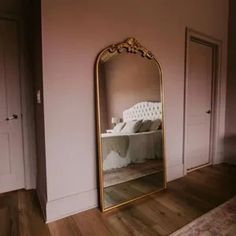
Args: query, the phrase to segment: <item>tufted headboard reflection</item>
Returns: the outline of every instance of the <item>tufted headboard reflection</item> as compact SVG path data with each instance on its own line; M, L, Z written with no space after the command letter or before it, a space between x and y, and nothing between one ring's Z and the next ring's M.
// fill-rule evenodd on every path
M128 109L123 111L123 121L125 122L133 120L149 119L152 120L158 119L162 119L162 106L161 102L142 102L135 104L135 105Z

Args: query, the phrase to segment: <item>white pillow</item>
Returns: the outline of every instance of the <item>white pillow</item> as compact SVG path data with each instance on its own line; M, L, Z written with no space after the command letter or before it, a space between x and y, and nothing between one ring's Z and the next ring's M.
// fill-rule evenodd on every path
M137 130L139 130L142 123L142 120L137 120L135 121L130 121L126 122L126 124L122 130L121 132L124 133L135 133L139 131Z
M117 133L121 132L121 131L124 127L126 123L125 122L121 122L117 124L115 124L117 125L113 128L112 133Z
M158 130L161 126L161 120L160 119L156 119L152 121L151 125L149 130L152 131Z
M149 131L150 127L152 123L152 121L150 120L143 120L140 128L138 132L144 132Z

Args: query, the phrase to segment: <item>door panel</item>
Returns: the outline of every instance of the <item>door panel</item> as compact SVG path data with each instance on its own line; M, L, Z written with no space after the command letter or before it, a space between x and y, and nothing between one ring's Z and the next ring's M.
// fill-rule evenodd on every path
M0 159L1 157L0 161L1 165L0 166L0 175L5 175L10 173L10 160L9 156L10 156L9 137L9 134L7 133L1 133L0 136L0 148L1 152Z
M21 106L20 87L19 64L19 54L17 30L17 23L14 21L0 20L0 193L19 189L24 187L24 177L23 154L22 132L21 121ZM13 117L13 114L17 115L17 119Z
M188 73L187 90L186 125L186 129L185 150L187 169L193 168L210 163L210 137L211 117L210 113L207 112L211 110L212 98L212 82L213 54L213 48L200 42L190 41L189 45L188 58Z

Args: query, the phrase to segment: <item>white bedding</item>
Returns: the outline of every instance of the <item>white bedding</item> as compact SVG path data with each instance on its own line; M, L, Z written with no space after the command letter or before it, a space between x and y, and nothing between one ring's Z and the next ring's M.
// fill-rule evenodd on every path
M132 163L139 163L144 162L148 159L162 158L162 130L155 131L151 131L139 133L128 133L130 134L122 133L105 133L101 134L102 147L103 161L103 171L107 170L119 168L124 167Z

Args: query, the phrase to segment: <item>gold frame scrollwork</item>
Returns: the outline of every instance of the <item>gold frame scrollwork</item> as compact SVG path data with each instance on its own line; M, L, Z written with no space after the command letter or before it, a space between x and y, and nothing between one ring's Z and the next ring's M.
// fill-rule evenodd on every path
M116 51L120 53L125 50L130 53L135 53L141 52L141 54L143 57L147 57L149 59L153 59L154 57L152 53L147 49L140 44L135 38L129 37L131 38L129 38L123 42L116 44L111 45L108 50L112 53L116 52Z
M166 188L166 163L165 148L164 113L164 94L163 87L162 72L161 67L159 63L151 51L150 51L139 43L135 38L129 36L125 41L115 44L113 44L107 47L100 52L97 57L95 67L95 75L96 105L96 120L97 142L98 169L99 177L99 201L100 209L104 212L118 207L127 204L136 200L152 194L160 191ZM154 61L159 69L160 77L161 96L162 108L162 137L163 141L162 144L163 148L162 148L164 163L164 169L163 188L154 191L124 202L118 204L108 208L104 208L103 173L103 166L102 149L100 133L101 134L100 102L99 79L99 65L100 61L107 61L111 56L124 52L136 54L140 54L141 56Z

